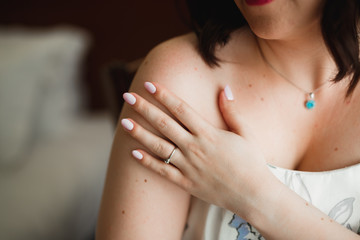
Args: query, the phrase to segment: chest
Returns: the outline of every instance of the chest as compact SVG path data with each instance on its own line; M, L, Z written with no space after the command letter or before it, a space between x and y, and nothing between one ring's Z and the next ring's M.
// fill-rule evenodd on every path
M335 98L330 96L317 98L317 106L311 110L304 108L305 96L301 94L297 95L293 93L286 93L273 89L270 91L258 91L253 93L248 89L250 95L242 95L242 102L238 103L239 109L243 109L242 113L250 125L269 163L281 167L306 171L318 171L336 169L355 164L360 162L360 126L359 103L355 97L349 102L345 101L342 94Z

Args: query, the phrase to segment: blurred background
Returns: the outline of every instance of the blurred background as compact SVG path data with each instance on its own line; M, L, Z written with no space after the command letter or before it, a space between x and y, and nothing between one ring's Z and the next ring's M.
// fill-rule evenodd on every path
M157 44L169 38L189 32L186 8L184 0L165 0L151 1L129 0L75 0L71 1L19 0L1 0L0 5L0 239L8 240L37 239L77 239L82 240L93 239L97 216L115 124L122 104L121 97L122 93L127 87L142 58Z

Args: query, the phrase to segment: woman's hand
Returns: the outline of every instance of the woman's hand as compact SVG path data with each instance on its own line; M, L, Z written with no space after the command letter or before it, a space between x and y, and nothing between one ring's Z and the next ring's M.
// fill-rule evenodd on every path
M219 104L225 121L231 131L222 130L214 127L193 110L190 106L160 85L147 82L144 87L162 104L170 111L179 122L174 119L135 93L125 93L124 98L134 109L168 139L163 139L144 128L131 119L122 119L121 123L131 136L146 147L151 153L141 149L134 150L132 153L135 158L146 167L158 173L178 185L191 194L206 201L233 211L245 217L250 206L259 195L260 190L265 188L264 177L271 175L267 167L262 153L256 146L255 140L248 128L234 108L234 102L231 91L228 85L220 95ZM170 164L165 163L169 157Z

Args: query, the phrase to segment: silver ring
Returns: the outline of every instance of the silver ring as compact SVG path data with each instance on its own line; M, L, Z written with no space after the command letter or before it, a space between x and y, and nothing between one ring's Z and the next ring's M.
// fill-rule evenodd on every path
M163 160L165 162L163 163L169 164L172 156L174 155L176 148L177 147L175 147L168 158Z

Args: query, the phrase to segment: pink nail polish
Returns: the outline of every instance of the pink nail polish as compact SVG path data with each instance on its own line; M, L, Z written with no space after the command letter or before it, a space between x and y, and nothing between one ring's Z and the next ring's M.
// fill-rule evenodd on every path
M128 93L124 93L123 96L124 99L128 104L133 105L136 103L136 99L132 94Z
M152 94L154 94L156 92L156 88L153 84L149 82L145 82L144 85L147 91L151 93Z
M144 157L143 156L139 151L135 150L133 150L132 153L133 157L134 157L139 160L140 160Z
M227 99L228 100L234 100L234 99L231 89L229 85L226 85L224 89L225 95L225 96Z
M131 131L132 130L134 126L132 122L127 119L122 119L121 122L122 126L127 130Z

